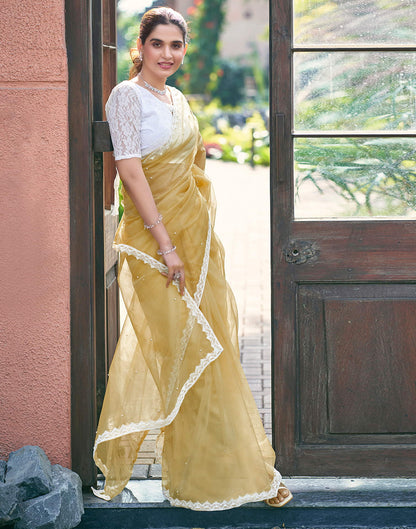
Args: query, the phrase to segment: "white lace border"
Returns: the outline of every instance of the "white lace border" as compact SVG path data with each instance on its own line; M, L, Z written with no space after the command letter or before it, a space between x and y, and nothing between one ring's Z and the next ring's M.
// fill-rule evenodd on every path
M162 487L163 494L172 506L186 508L198 511L217 511L226 510L238 507L246 503L261 501L276 497L282 480L281 474L274 468L274 477L269 489L263 492L243 495L234 499L216 502L194 502L172 498L168 490ZM100 498L108 501L112 498L105 494L103 490L99 490L92 488L93 493Z
M274 475L273 480L269 489L263 492L243 495L234 499L215 502L197 502L181 500L172 497L167 489L163 488L163 494L168 499L172 506L178 507L182 507L198 511L215 511L226 510L238 507L246 503L261 501L276 497L282 478L281 474L274 468Z
M201 327L212 347L212 352L202 358L192 374L190 375L179 393L175 406L170 414L165 418L152 421L141 421L137 423L129 423L113 429L104 431L101 435L97 436L93 450L93 455L95 455L98 445L104 442L109 441L128 434L162 428L168 425L174 420L187 393L197 381L207 366L219 357L223 350L221 345L208 322L199 307L186 288L183 298L189 310ZM166 265L149 255L131 246L123 244L113 244L113 248L118 251L131 255L148 264L162 273L167 271ZM204 260L209 259L209 252L205 252L201 275L205 281L207 264ZM177 281L174 283L179 290L179 285ZM202 297L202 288L198 292Z

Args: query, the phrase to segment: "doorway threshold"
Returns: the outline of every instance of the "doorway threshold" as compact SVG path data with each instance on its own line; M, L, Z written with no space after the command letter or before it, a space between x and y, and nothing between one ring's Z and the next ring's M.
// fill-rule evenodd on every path
M250 503L234 509L224 511L204 512L172 507L163 497L160 479L132 479L122 493L109 502L99 499L89 492L84 494L85 513L78 529L112 528L116 529L145 528L190 528L194 527L205 528L284 528L340 528L344 527L393 528L403 527L416 529L416 479L408 478L371 478L298 477L285 479L285 483L293 493L294 498L286 507L279 509L271 508L262 502Z

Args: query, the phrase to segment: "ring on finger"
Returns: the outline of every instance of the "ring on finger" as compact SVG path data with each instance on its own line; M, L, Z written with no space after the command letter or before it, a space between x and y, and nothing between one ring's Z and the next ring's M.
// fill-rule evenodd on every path
M173 280L180 280L182 276L181 272L176 272L173 276Z

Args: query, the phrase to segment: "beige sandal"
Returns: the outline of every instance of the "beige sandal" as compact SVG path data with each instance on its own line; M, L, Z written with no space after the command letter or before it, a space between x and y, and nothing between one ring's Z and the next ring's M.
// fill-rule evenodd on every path
M285 497L281 500L282 501L276 503L271 501L277 498L277 496L275 497L264 500L266 504L272 507L281 507L285 505L293 499L293 496L291 492L287 488L284 484L285 483L281 482L278 489L278 493L281 490L286 490L290 493Z

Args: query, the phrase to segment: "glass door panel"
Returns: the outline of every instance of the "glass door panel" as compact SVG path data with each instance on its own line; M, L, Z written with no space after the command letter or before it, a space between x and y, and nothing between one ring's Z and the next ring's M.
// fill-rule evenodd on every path
M331 217L351 218L364 217L416 217L416 138L330 137L328 138L296 138L294 144L295 186L295 215L296 219Z
M294 0L293 6L294 12L294 41L296 45L319 45L323 44L340 45L374 45L381 44L412 45L416 44L416 2L412 0L301 0Z
M336 131L347 130L357 131L398 130L416 129L416 52L296 52L294 58L294 130L332 130Z
M293 108L294 219L317 218L415 218L416 202L414 198L416 190L416 0L353 0L347 1L293 0L292 76Z

